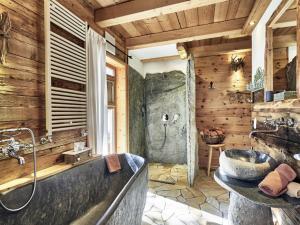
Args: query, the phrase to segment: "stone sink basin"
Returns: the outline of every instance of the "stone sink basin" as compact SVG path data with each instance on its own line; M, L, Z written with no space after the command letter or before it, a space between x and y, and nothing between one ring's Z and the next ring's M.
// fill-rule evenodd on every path
M221 172L230 177L242 180L249 180L247 181L259 180L265 177L267 173L274 169L276 165L276 161L268 155L264 153L252 150L246 150L233 149L227 150L222 152L219 159Z

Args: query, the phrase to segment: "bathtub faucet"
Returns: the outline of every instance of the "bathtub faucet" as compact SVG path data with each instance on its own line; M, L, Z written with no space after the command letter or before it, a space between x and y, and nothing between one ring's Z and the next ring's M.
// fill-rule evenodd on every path
M33 148L31 147L34 147L30 144L21 144L20 142L16 141L14 137L10 137L9 139L5 139L0 141L0 143L7 143L7 145L0 147L0 152L9 157L14 158L18 160L19 165L23 165L25 164L25 160L24 157L19 156L18 153L21 149Z

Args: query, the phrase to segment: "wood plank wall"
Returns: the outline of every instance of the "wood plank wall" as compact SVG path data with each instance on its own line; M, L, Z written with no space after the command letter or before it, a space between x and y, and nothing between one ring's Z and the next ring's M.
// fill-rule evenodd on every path
M245 66L244 71L233 72L230 67L230 61L231 55L229 54L220 55L195 58L196 84L196 119L198 132L202 130L206 127L221 127L225 129L226 133L226 140L225 138L226 149L233 148L250 148L250 140L248 137L250 131L251 117L251 105L248 101L250 97L249 93L242 92L245 90L246 84L250 82L251 78L251 52L239 53L239 57L245 57ZM207 167L208 150L207 145L199 137L199 167ZM219 155L217 151L213 155L212 164L215 168L218 164L218 159ZM209 83L213 80L215 88L213 89L209 89ZM243 93L236 94L237 89L238 90Z
M43 1L37 0L10 0L10 1L0 1L0 13L5 11L8 12L12 22L12 28L11 37L8 42L9 50L7 61L4 65L0 65L0 129L6 128L27 127L33 129L38 143L41 136L45 135L45 95L44 91L45 85L44 58L44 42L43 19ZM38 160L38 170L49 167L62 160L61 153L73 148L73 142L86 139L80 137L80 130L73 130L71 131L55 133L53 137L53 143L36 147L39 151L37 156ZM32 154L27 154L24 156L27 163L22 167L18 165L16 160L6 159L0 161L0 184L7 181L25 176L32 172ZM95 25L93 21L93 10L82 0L58 0L64 5L84 20L88 21L93 28L103 35L104 31ZM124 40L120 37L115 35L118 48L125 49ZM119 51L118 56L124 60L123 56Z
M273 80L273 86L274 90L285 90L287 89L287 85L286 70L285 71L286 66L288 63L288 48L286 47L282 47L284 48L278 48L274 49L273 54L273 71L274 75Z

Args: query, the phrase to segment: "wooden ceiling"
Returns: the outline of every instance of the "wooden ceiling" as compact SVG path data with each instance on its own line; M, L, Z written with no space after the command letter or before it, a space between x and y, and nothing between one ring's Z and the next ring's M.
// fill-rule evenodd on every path
M153 18L141 20L114 26L114 28L126 38L128 38L158 33L190 27L218 22L226 21L239 18L244 18L248 17L254 3L254 0L230 0L224 2L187 10L169 14L165 15L158 16Z
M293 1L293 2L289 8L284 12L272 27L276 29L277 28L293 27L296 26L297 15L297 11L296 7L297 5L297 1Z
M122 35L126 40L126 44L129 49L139 48L170 43L187 42L196 40L211 39L210 42L214 42L218 40L227 41L226 37L231 36L239 37L243 34L249 35L269 4L273 0L195 0L193 1L183 0L89 0L82 0L89 3L95 9L95 22L104 27L110 27L110 29ZM186 5L183 8L177 7L181 4ZM190 43L194 45L198 41ZM291 11L295 8L290 7Z
M237 0L235 1L231 1L220 3L198 8L191 9L170 14L159 16L154 18L137 21L116 26L116 29L126 38L139 36L173 30L179 29L218 22L239 18L246 17L248 16L253 4L253 0L246 0L248 6L244 7L240 7L240 3L244 0Z

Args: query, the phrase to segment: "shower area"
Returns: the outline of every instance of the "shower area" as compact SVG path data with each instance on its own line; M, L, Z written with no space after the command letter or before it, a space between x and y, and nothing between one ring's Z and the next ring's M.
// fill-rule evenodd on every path
M177 164L187 164L187 133L186 128L187 124L186 117L186 75L180 71L171 71L169 72L150 74L146 74L145 81L145 121L145 146L146 158L151 162Z
M194 104L193 100L195 81L193 67L188 66L193 63L190 59L187 64L186 73L179 70L174 70L166 72L154 73L147 73L143 76L133 68L129 67L128 77L129 83L129 140L131 152L145 157L151 165L158 166L168 165L171 172L174 165L177 171L179 167L185 171L185 178L191 185L195 174L197 159L196 147L197 137L195 123L195 107L190 107ZM151 177L151 167L150 169L150 179Z

